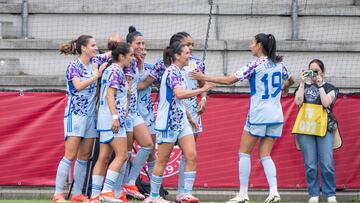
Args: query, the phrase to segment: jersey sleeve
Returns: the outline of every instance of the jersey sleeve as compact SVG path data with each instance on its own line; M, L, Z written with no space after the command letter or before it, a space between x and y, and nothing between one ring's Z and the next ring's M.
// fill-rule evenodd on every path
M255 70L255 69L258 65L258 64L257 60L254 60L246 65L239 68L239 70L234 73L234 76L240 81L242 81L246 79L249 79Z
M283 80L287 80L290 79L291 75L291 74L286 65L282 63L281 62L282 66L282 78Z
M135 60L132 60L129 67L125 67L124 70L125 77L126 76L130 76L128 77L134 78L134 76L136 73L136 67L137 65Z
M69 64L67 71L67 77L68 81L71 81L75 79L80 79L81 75L80 76L79 68L77 66L75 62L71 62L73 63Z
M196 61L197 67L197 69L203 73L204 75L206 71L206 68L205 63L201 60L200 59Z
M182 79L180 71L177 71L173 69L171 69L167 71L171 71L170 72L168 75L166 82L168 86L172 89L174 89L178 87L183 87L182 83Z
M116 89L120 89L120 85L121 83L120 84L121 77L119 73L115 71L112 71L109 76L108 82L109 86L110 87Z
M166 68L163 67L165 66L162 60L159 60L159 61L155 63L153 67L149 73L149 75L155 79L155 80L159 80L161 78L162 74L161 74Z
M91 62L94 64L97 64L99 66L104 63L108 61L109 59L109 57L104 53L105 54L101 54L94 56L96 57L91 58Z

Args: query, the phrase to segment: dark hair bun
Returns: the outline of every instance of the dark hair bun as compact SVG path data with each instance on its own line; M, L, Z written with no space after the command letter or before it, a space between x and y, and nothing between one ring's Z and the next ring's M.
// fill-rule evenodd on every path
M136 31L136 28L134 26L130 26L128 30L130 34L131 33L132 33Z

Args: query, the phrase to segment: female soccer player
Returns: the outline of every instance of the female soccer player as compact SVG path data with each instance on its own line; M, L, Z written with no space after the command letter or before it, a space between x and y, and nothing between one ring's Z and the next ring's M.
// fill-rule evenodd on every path
M183 199L187 201L196 203L199 201L196 197L192 196L192 189L196 174L196 155L195 140L193 134L193 130L188 119L191 115L186 110L184 99L187 99L207 91L215 85L207 83L201 88L193 90L186 90L186 83L181 71L189 62L191 55L189 47L180 42L176 42L165 48L164 53L164 61L168 61L172 64L165 71L161 81L160 92L160 100L156 122L156 130L160 132L157 136L158 150L158 155L154 169L151 178L151 195L143 202L162 203L170 202L163 199L159 195L159 190L162 183L162 177L167 163L173 148L177 141L185 157L186 161L184 176L185 182Z
M131 64L124 70L128 81L130 85L131 97L129 107L129 113L126 120L126 128L128 139L128 152L131 156L131 151L133 146L134 138L141 147L141 148L137 153L132 165L130 172L125 185L123 187L125 193L138 199L143 199L146 197L142 194L141 194L135 184L137 178L142 168L149 157L152 153L154 146L153 142L146 125L141 115L139 114L137 106L138 95L137 90L137 84L139 80L139 67L144 66L144 61L141 55L143 54L145 47L145 43L143 35L139 32L134 28L136 27L130 26L128 36L127 34L126 40L129 45L134 51L135 60L132 60ZM149 161L153 161L156 159L152 156Z
M100 104L98 116L98 121L97 125L100 132L100 154L93 171L92 193L91 202L97 202L101 201L110 202L124 202L115 198L114 191L114 185L119 177L119 172L121 167L127 159L127 138L125 128L125 121L127 108L128 86L123 69L128 66L133 58L133 50L125 43L119 43L117 47L112 52L113 64L105 70L102 79L102 84L100 94ZM108 160L109 155L114 151L116 156L109 166L106 175L103 188L101 192L102 184L104 177L105 170L104 166Z
M156 141L155 120L154 110L154 106L151 95L152 89L150 86L142 90L138 90L138 95L137 106L139 114L143 117L143 118L151 135L154 144ZM143 66L138 67L139 73L139 82L144 80L149 76L149 72L153 69L153 65L145 62ZM149 159L147 165L147 171L149 175L151 175L153 167L155 166L155 160L153 159L155 151L154 149ZM147 52L145 48L141 56L142 61L145 61L145 59Z
M276 41L274 36L270 34L268 35L262 33L255 36L250 46L251 52L257 59L242 67L231 76L223 77L211 77L195 71L190 73L190 77L199 80L208 81L228 85L247 79L250 81L250 106L240 145L239 160L240 193L234 198L228 201L228 203L242 203L249 202L248 191L248 182L250 174L250 155L257 140L260 140L259 147L259 155L269 184L270 190L269 196L265 201L266 203L279 202L281 198L277 190L276 167L270 156L271 151L276 138L280 137L282 132L283 116L280 100L282 90L288 90L288 87L293 84L293 80L286 66L282 62L282 57L276 55Z
M205 65L202 60L194 56L192 53L194 46L193 40L191 36L186 32L178 32L171 37L170 41L170 45L176 42L180 42L185 45L189 47L191 55L189 64L184 67L181 71L183 76L186 81L186 90L192 90L202 86L203 82L192 79L188 77L188 73L194 70L198 70L205 74ZM185 100L186 108L190 113L191 117L189 117L190 122L195 124L193 128L193 133L196 141L198 136L202 131L202 125L200 115L204 112L205 108L206 98L207 93L205 92L201 93L202 98L198 104L195 96L194 96ZM167 62L161 59L154 65L152 71L151 69L150 74L143 82L139 83L138 88L141 89L147 87L153 83L156 85L161 81L161 78L167 66L169 66L171 62ZM176 197L176 201L181 201L183 196L184 190L184 176L185 158L182 154L182 156L179 168L178 185L178 194Z
M73 160L77 157L74 169L74 188L72 197L72 201L85 202L89 200L82 193L83 184L85 179L87 163L92 150L94 140L97 136L95 125L96 116L95 107L95 102L97 82L107 64L105 63L109 57L105 54L96 56L97 50L96 41L92 36L86 35L82 35L75 39L61 46L60 52L67 55L71 54L79 56L69 64L66 72L68 95L68 100L64 118L65 140L65 154L58 166L56 178L56 186L55 193L51 200L54 202L67 202L63 195L65 183Z
M297 141L300 145L304 161L306 174L306 179L310 198L308 202L311 203L315 203L319 202L320 191L318 181L318 168L320 168L321 179L322 183L322 192L327 198L327 202L336 203L336 191L335 174L333 153L334 135L333 131L337 129L337 122L332 112L339 90L331 84L324 81L325 69L323 62L318 59L314 59L309 64L309 70L316 74L307 76L305 71L301 75L301 81L295 95L295 102L300 107L309 110L320 109L320 111L312 111L316 114L320 114L323 112L329 116L321 125L327 128L323 130L323 134L319 136L318 132L302 132L297 131L296 136ZM310 104L310 109L306 106ZM326 111L321 110L326 109Z

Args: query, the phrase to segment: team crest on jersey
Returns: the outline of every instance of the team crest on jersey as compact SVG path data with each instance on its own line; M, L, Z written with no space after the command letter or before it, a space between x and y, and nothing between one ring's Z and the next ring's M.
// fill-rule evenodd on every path
M95 71L93 72L97 71L98 67L97 69L97 66L94 66L92 67L92 71Z
M189 70L192 71L196 69L197 68L196 63L192 62L190 62L189 65Z

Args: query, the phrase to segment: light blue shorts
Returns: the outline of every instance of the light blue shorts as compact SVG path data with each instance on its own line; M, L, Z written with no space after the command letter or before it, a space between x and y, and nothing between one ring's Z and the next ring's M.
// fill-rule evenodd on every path
M96 130L96 117L91 117L74 115L70 115L64 118L64 134L65 140L70 136L75 136L83 138L98 138L98 134Z
M100 143L103 144L107 144L111 142L114 138L126 138L127 136L126 137L126 132L125 128L120 128L118 133L114 133L110 130L104 131L100 131Z
M126 132L133 132L135 126L140 125L140 124L144 123L144 119L137 113L129 113L125 120L125 126Z
M165 143L175 143L182 138L189 135L193 136L193 130L191 126L187 121L184 125L184 126L183 130L179 131L174 131L176 132L170 131L159 131L156 136L156 141L158 144Z
M280 138L282 133L283 125L283 124L262 125L258 125L250 124L247 120L244 128L245 131L249 132L250 135L258 137L265 137Z

